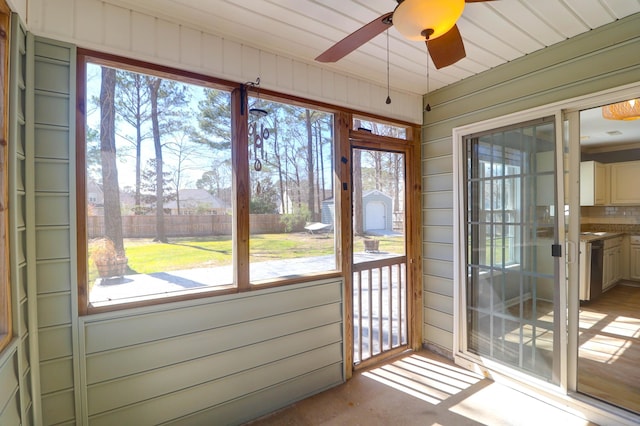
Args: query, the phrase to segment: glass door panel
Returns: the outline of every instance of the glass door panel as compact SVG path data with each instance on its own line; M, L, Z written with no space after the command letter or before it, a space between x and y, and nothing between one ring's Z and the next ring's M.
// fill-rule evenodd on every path
M556 231L555 140L555 124L552 118L472 136L465 138L466 170L466 202L467 280L466 284L467 350L475 355L493 360L554 383L558 380L558 357L553 353L557 343L556 264L552 255L552 246L557 239Z
M578 392L640 415L640 325L640 287L633 272L637 259L633 255L632 236L637 235L637 205L616 205L616 194L637 188L640 181L640 171L638 167L622 181L615 179L617 169L636 164L640 158L634 139L627 136L640 133L640 120L604 120L603 116L606 110L627 107L635 100L627 98L617 103L580 111L570 124L578 124L579 128L572 127L570 152L580 152L580 157L571 164L591 165L593 172L590 180L588 174L581 175L580 189L580 229L592 235L585 235L580 242L581 251L580 276L576 287L581 291L570 299L577 320L571 328L576 358L576 388ZM630 245L616 245L614 238L599 240L593 235L600 233L623 236L630 239ZM601 200L596 196L589 197L589 189L595 195L601 183L605 189ZM600 132L601 128L616 130L618 134ZM625 147L624 138L633 144ZM601 167L602 174L595 171Z

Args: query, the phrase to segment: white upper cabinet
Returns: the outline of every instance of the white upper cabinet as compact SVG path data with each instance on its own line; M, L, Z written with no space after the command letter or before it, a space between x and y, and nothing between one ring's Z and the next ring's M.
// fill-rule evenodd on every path
M618 205L635 205L640 204L640 161L629 161L631 162L612 163L610 166L610 174L611 178L610 185L611 190L610 194L611 200L611 204Z
M594 161L585 161L580 163L580 206L587 206L603 205L607 204L607 170L604 164Z

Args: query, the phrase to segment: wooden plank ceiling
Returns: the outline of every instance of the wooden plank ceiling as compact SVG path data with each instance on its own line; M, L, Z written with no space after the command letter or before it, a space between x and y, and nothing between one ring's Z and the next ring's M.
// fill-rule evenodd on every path
M395 0L105 0L108 2L175 21L182 22L203 30L256 48L312 63L316 56L347 35L374 19L395 9ZM455 64L440 70L430 67L430 90L434 90L502 64L629 15L640 12L640 0L497 0L492 2L467 4L458 25L465 44L467 57ZM427 92L426 71L427 57L424 43L407 40L394 28L389 31L390 57L390 71L389 82L392 89L421 94ZM335 64L315 64L372 81L382 85L387 85L387 69L386 36L384 32Z

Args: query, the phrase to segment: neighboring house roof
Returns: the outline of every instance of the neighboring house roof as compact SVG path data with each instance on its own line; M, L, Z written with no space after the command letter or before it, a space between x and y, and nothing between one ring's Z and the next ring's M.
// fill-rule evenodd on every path
M179 192L180 204L180 208L195 208L205 206L214 209L226 209L231 207L228 204L203 189L181 189ZM165 208L172 209L178 209L178 200L174 200L165 204Z
M120 191L120 204L123 206L134 206L135 204L135 194L133 194L128 192Z

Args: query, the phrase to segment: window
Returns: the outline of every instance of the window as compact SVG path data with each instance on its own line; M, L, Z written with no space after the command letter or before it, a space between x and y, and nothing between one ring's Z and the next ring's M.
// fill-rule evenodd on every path
M80 181L78 218L85 221L87 234L77 242L84 264L80 269L80 312L87 313L204 295L236 292L267 285L289 284L325 273L337 274L333 180L334 172L333 113L283 101L272 95L269 100L262 99L254 86L236 84L120 58L80 50L79 59L84 77L78 92L83 95L85 112L78 117L84 142L78 168L86 174Z
M249 123L250 193L250 265L251 283L260 283L273 278L298 276L336 269L335 242L335 219L333 181L333 114L289 104L250 98L251 112Z
M486 240L487 245L486 250L481 251L479 260L481 264L487 265L491 262L507 266L520 262L520 252L518 248L519 236L515 225L519 222L520 208L520 187L522 183L521 166L518 162L520 152L511 148L498 146L494 140L496 135L482 137L478 142L479 146L478 164L479 178L481 182L478 186L480 192L479 197L481 201L478 213L480 221L484 223L486 234L491 237Z
M405 126L400 126L396 124L382 122L378 120L372 120L368 118L360 117L354 117L352 126L354 130L367 132L374 135L383 136L399 139L410 140L412 139L412 128Z
M0 203L2 207L0 211L0 234L3 254L0 258L0 350L6 346L12 337L10 284L9 267L9 243L7 239L8 229L8 175L7 171L8 157L7 143L1 143L0 148L0 190L1 198ZM5 2L0 1L0 29L4 35L0 44L0 92L0 99L2 110L0 121L1 140L6 142L8 135L8 84L9 80L8 65L9 37L10 11Z

